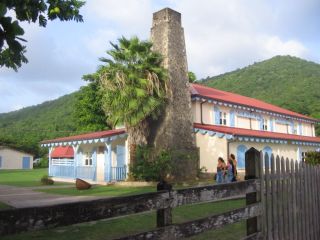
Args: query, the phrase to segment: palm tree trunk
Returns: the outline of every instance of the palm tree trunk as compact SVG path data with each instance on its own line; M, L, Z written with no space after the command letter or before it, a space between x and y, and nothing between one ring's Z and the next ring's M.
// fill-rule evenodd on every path
M128 136L129 154L129 161L131 166L135 165L136 161L136 150L137 146L149 145L148 144L148 139L150 131L149 128L149 124L147 119L145 119L136 126L132 127L127 127Z

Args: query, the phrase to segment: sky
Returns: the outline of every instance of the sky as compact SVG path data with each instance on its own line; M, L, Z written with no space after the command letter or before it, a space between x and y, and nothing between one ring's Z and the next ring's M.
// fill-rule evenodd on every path
M142 39L149 39L152 20L152 13L168 6L182 14L182 23L185 33L189 70L194 72L199 79L217 75L243 67L272 57L276 55L290 55L320 63L320 0L314 0L174 0L87 0L86 4L81 10L84 19L84 23L52 21L44 29L36 24L22 23L25 30L24 37L27 41L27 56L29 63L23 65L16 73L13 69L0 68L0 113L12 111L54 99L77 90L87 83L82 80L83 75L95 72L99 64L99 57L107 57L106 50L110 49L110 41L115 42L122 36L128 37L137 36Z

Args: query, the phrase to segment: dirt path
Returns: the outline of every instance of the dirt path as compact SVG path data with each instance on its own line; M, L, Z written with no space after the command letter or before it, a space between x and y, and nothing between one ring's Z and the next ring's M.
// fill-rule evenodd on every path
M0 185L0 202L2 202L13 207L18 208L45 206L54 205L64 203L68 203L82 201L106 198L106 197L82 196L70 196L51 194L40 192L32 190L37 188L35 187L17 187L5 185Z

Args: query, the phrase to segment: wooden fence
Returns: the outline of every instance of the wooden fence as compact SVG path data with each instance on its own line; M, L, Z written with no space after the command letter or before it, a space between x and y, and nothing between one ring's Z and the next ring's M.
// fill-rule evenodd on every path
M267 154L265 156L261 155L261 167L262 175L261 192L264 193L261 199L263 210L263 214L261 218L261 228L264 239L279 239L298 240L306 239L315 240L320 239L320 193L319 189L320 183L320 170L319 166L312 166L298 161L281 158L272 154L270 158Z
M0 236L8 235L25 231L64 226L79 223L111 218L155 210L157 211L157 228L150 231L120 238L118 239L179 239L199 234L209 230L216 229L231 223L247 220L247 239L319 239L319 194L317 187L320 172L318 167L312 167L287 160L272 157L262 156L260 152L252 148L246 152L246 172L245 181L232 183L174 190L168 189L155 192L125 197L120 197L44 207L17 209L0 211ZM246 194L246 206L238 209L192 221L179 224L172 224L172 208L184 205L206 202L210 202Z

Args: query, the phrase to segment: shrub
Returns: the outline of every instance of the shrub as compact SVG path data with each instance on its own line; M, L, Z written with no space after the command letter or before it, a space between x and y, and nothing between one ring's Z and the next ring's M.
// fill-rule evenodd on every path
M48 175L44 175L41 179L41 183L44 185L53 185L54 183L54 182Z
M167 151L163 150L158 154L156 155L153 147L138 146L136 153L136 164L130 167L130 176L136 180L145 181L159 181L164 179L170 174L172 169L171 162L171 154Z
M34 167L37 168L48 168L49 164L48 158L41 158L39 162L39 163L34 164Z
M316 165L320 164L320 152L307 152L305 162L312 165Z

